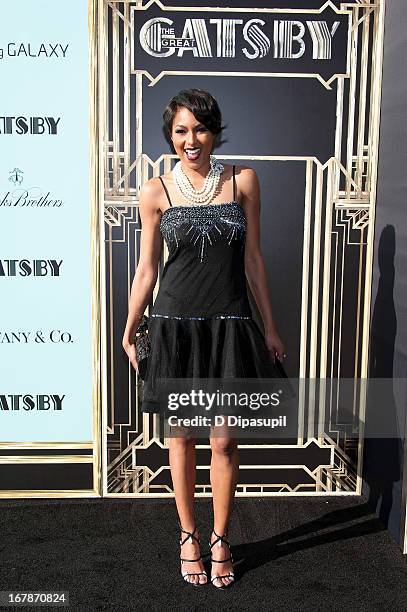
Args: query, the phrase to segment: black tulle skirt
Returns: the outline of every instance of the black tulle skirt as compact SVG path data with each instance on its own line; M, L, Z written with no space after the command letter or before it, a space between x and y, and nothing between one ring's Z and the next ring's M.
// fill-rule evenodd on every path
M151 350L142 387L142 399L141 408L142 412L157 413L164 412L160 396L160 385L163 379L187 378L192 379L273 379L286 379L286 398L292 390L288 382L286 373L278 358L274 362L266 345L263 333L253 319L216 318L200 319L182 319L159 317L155 318L151 317L149 323L149 334Z

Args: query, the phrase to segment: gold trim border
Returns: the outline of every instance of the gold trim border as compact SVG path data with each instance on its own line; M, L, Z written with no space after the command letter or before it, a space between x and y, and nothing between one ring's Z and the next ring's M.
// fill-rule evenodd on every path
M76 442L59 442L53 441L55 442L0 442L0 449L14 449L18 448L23 449L75 449L88 448L93 449L93 445L92 441Z
M98 498L100 497L98 493L92 490L67 490L14 490L9 492L5 491L0 491L0 499L15 499L38 498L89 498ZM12 492L12 495L8 494Z

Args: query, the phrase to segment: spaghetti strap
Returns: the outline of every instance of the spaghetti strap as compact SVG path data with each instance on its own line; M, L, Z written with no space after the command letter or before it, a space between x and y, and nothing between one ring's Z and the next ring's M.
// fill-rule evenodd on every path
M233 165L233 200L235 203L236 199L236 194L235 177L235 165Z
M169 195L168 190L161 176L157 177L159 178L163 186L167 196L169 203L171 207L172 205Z

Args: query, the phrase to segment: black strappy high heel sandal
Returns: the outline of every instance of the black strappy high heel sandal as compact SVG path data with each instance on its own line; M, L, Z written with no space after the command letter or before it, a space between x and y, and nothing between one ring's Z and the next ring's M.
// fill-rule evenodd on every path
M228 574L224 575L211 575L211 582L215 587L219 589L224 590L228 588L234 584L235 578L233 571ZM228 546L230 551L230 545L226 538L226 534L222 535L218 535L213 529L212 533L218 538L212 542L208 542L212 552L212 548L217 542L219 547L221 546L221 542L223 542ZM227 584L223 584L221 581L221 586L215 586L214 581L222 578L229 578L233 579ZM211 562L220 563L224 563L230 561L233 563L232 553L230 552L230 557L220 561L213 558L211 553Z
M187 559L180 557L181 563L181 573L184 581L196 587L203 586L207 584L207 580L203 583L199 582L192 582L188 580L188 576L197 575L203 575L207 578L207 574L205 570L201 572L194 572L196 573L190 572L182 571L182 562L193 562L198 561L202 559L202 554L196 559ZM180 530L184 533L188 534L184 540L180 540L180 546L184 545L189 539L192 544L194 538L200 545L200 541L194 534L197 529L197 526L195 526L194 530L191 532L184 530L179 523Z

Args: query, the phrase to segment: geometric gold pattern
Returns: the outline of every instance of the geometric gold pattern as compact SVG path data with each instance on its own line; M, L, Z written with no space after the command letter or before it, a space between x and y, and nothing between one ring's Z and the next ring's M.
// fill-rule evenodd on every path
M303 379L367 378L368 369L369 333L376 192L384 12L384 1L342 3L341 8L352 11L349 77L339 75L331 85L336 88L335 155L324 162L312 157L227 155L227 159L237 163L249 160L271 164L282 161L302 165L304 172L303 256L298 378ZM130 9L137 3L100 0L99 5L98 47L99 103L98 107L100 178L103 202L102 304L102 369L103 493L108 496L165 497L173 495L168 459L168 445L159 416L140 413L140 384L121 347L121 337L127 313L127 301L138 257L140 237L138 195L140 187L145 181L170 169L177 157L164 153L154 160L144 153L141 135L144 76L131 73L130 43L131 29ZM299 396L297 437L286 444L239 444L240 468L236 496L360 494L363 447L363 427L356 429L342 423L340 394L326 402L315 392L312 384L305 385ZM208 444L197 444L197 496L210 496L209 469L210 450ZM353 405L347 407L358 424L363 423L366 397L356 383ZM165 245L160 270L168 255ZM154 300L159 286L160 277L153 295ZM346 331L346 357L343 340ZM131 109L135 109L134 128ZM352 307L352 316L344 315ZM353 343L349 354L349 337ZM319 424L328 423L321 431Z

